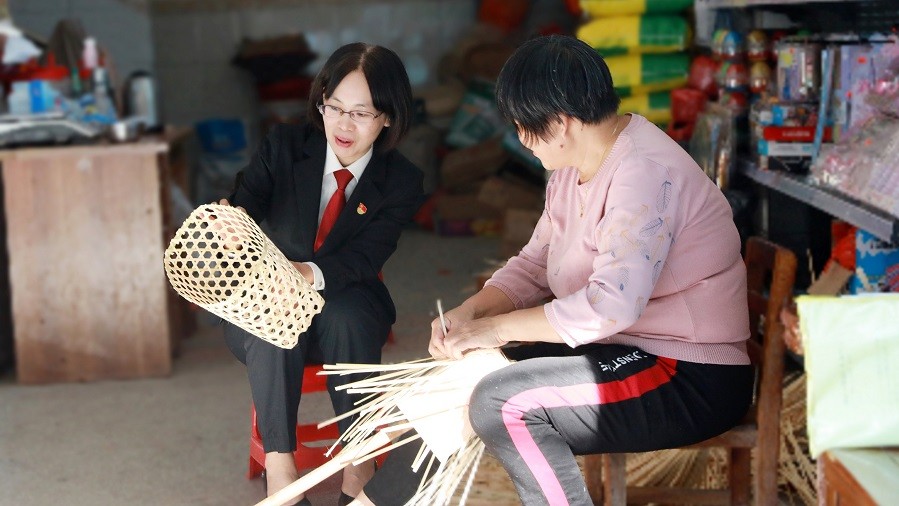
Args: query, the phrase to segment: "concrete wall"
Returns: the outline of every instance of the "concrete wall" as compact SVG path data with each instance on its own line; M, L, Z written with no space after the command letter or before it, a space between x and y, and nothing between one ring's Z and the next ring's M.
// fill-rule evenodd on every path
M10 11L16 26L41 38L48 38L59 20L66 17L80 18L87 32L112 53L120 82L135 70L151 70L158 79L162 119L168 123L191 125L202 119L217 117L239 117L248 122L252 134L261 117L254 84L249 74L229 63L243 38L259 39L295 33L305 33L311 47L320 57L310 65L310 71L318 70L331 52L343 44L360 40L387 46L398 53L406 65L414 86L436 82L435 72L439 60L474 22L478 0L62 0L9 0Z
M156 69L162 92L163 116L172 123L189 124L208 117L237 116L255 125L260 119L254 84L249 74L229 63L243 38L259 39L302 32L319 58L310 65L311 72L318 70L333 50L348 42L362 41L380 44L395 50L404 61L414 86L436 82L435 71L438 61L474 22L477 4L476 0L294 0L273 2L261 9L260 2L232 2L224 7L213 7L207 2L195 7L178 8L177 2L164 3L153 13L153 36L156 59Z

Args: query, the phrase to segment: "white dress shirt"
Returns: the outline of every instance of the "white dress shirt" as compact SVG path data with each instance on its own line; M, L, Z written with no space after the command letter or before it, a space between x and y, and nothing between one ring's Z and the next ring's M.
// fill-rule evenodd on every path
M346 167L342 166L332 148L328 143L326 157L318 217L318 221L320 225L326 206L337 189L337 180L332 174L338 170L345 168L351 172L354 176L345 189L347 202L373 155L373 146L363 156L353 163ZM318 291L324 290L325 286L323 274L319 267L314 262L304 262L312 268L314 279L311 287Z

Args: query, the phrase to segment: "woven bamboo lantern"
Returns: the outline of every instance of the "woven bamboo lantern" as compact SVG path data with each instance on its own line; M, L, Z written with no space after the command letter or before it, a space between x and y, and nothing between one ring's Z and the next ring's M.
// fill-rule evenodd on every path
M281 348L292 348L297 344L299 336L310 326L313 317L322 310L325 301L311 286L246 213L234 207L212 204L200 206L193 211L176 233L165 252L164 263L166 274L173 288L186 299L233 324Z

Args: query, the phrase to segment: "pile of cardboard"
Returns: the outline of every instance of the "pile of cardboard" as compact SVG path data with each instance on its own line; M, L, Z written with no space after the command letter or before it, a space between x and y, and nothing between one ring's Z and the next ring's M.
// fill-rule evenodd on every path
M439 72L445 83L433 88L419 91L418 97L423 100L429 124L441 132L434 168L434 180L432 198L425 210L437 234L458 236L471 235L503 236L503 243L499 255L507 258L515 254L529 239L534 226L542 213L544 195L545 171L529 152L514 144L517 140L514 129L500 117L494 101L493 88L500 69L516 47L488 27L479 27L455 47L452 53L443 58Z

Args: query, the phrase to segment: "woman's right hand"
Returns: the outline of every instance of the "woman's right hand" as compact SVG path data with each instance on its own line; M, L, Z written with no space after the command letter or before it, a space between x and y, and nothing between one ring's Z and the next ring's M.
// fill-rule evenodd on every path
M225 206L229 206L231 205L228 200L223 198L218 201L218 204L221 205ZM243 207L239 206L233 206L237 209L245 213L246 213L246 211Z
M237 239L224 231L224 225L219 221L215 221L215 216L214 214L209 217L212 222L211 227L212 230L219 234L219 238L222 242L222 247L227 250L242 250L243 248L242 244L234 239ZM216 203L223 206L231 206L228 200L223 198ZM233 206L234 208L246 213L245 208L238 206Z
M445 349L444 344L444 340L445 334L439 317L433 320L431 324L431 336L428 349L429 353L436 359L441 359L450 358ZM448 333L454 326L458 327L474 319L474 311L464 308L464 306L460 306L445 313L443 318L446 324L446 332Z

